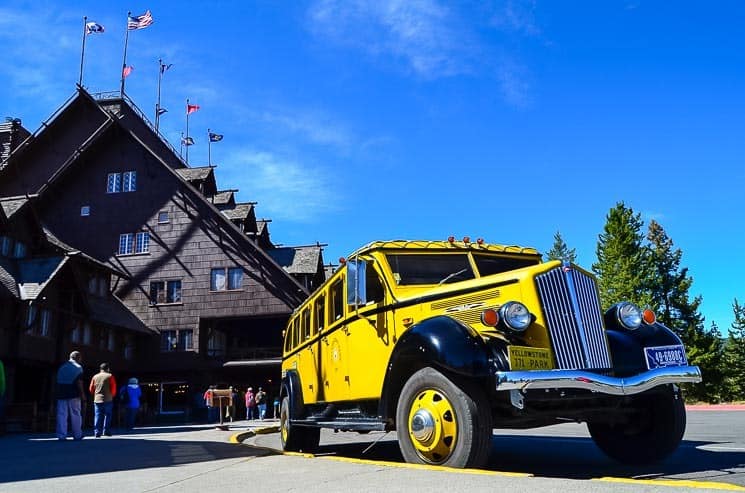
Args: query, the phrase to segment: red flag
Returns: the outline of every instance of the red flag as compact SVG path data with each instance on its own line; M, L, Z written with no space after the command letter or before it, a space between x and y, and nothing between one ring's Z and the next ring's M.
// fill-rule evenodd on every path
M132 66L125 66L123 69L122 76L125 78L131 74L134 69L134 67Z
M200 106L199 105L195 105L187 104L187 115L188 115L195 112L200 109Z

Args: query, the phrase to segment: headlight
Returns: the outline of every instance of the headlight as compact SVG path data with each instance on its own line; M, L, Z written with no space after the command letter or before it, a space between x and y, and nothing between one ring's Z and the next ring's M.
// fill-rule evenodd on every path
M618 304L616 310L617 318L623 327L629 330L635 330L642 324L642 312L637 306L629 302L623 302Z
M525 305L519 302L507 302L499 310L501 319L503 320L507 327L515 331L522 332L528 328L532 321L532 316L531 314Z

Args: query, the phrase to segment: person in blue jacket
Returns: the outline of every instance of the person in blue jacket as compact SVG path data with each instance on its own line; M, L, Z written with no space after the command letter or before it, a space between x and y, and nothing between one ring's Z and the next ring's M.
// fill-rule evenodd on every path
M136 419L139 409L142 392L138 382L138 378L129 378L128 385L123 389L120 397L126 409L126 426L128 430L132 430L134 427Z

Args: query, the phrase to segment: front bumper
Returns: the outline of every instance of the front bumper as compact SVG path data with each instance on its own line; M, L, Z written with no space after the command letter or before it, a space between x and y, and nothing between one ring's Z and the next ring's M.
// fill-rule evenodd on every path
M631 395L641 393L660 385L686 383L697 383L702 381L700 369L696 366L681 366L677 367L656 368L628 377L612 377L581 370L512 371L496 372L496 391L517 390L522 391L541 389L580 389L612 395Z

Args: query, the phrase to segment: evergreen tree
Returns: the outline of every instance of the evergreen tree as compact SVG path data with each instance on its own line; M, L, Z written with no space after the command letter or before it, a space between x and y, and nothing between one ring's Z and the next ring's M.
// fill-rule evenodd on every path
M644 236L641 230L643 223L639 214L635 214L631 208L626 207L623 202L619 202L607 215L603 233L599 234L599 241L596 249L597 261L591 268L598 277L598 286L602 306L606 309L616 302L623 301L630 301L641 307L650 306L651 298L648 291L650 272L647 250L643 244Z
M574 263L576 260L576 253L575 249L569 249L562 237L559 231L557 231L554 236L554 242L552 248L546 254L548 260L561 260L561 261Z
M674 331L682 340L686 347L689 363L700 367L705 377L703 383L687 387L687 393L698 400L719 401L723 392L724 375L721 366L723 355L723 342L718 327L714 323L708 331L704 328L704 317L698 312L703 299L699 296L690 299L688 294L694 280L688 275L688 269L680 266L682 255L681 249L675 249L673 241L666 233L660 224L652 220L649 225L647 234L650 270L650 275L647 286L651 299L651 306L657 314L659 321Z
M731 326L729 335L727 339L724 352L725 372L725 380L728 400L745 400L745 306L739 304L736 298L733 303L733 308L735 319Z

